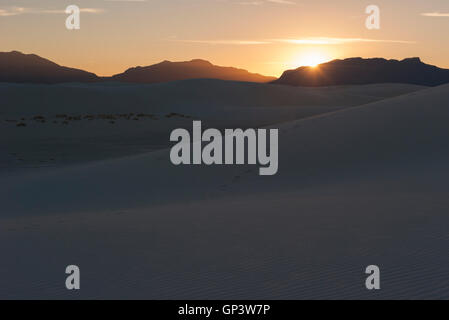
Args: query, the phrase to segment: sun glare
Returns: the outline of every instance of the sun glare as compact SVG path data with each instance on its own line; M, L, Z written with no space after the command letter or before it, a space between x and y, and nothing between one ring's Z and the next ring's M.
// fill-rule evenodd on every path
M300 56L296 61L296 63L295 63L298 67L303 66L315 67L320 64L326 62L330 60L327 56L321 53L312 53L314 54L309 54Z

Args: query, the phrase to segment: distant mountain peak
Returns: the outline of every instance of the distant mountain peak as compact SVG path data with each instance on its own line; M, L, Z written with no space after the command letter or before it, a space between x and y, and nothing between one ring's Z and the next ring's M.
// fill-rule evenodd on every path
M267 77L259 74L251 73L245 70L231 67L227 67L217 66L206 60L202 59L193 59L189 61L174 62L166 60L156 64L144 67L140 67L130 68L123 73L115 75L111 79L125 82L144 83L154 83L192 79L214 79L253 82L269 82L274 80L274 77Z
M34 54L27 54L17 51L12 51L10 52L0 52L0 82L14 82L45 83L78 82L87 82L98 81L98 77L94 74L82 70L71 68L61 66L51 61Z
M418 57L412 57L410 58L406 58L401 61L402 62L407 62L418 63L422 63L421 59Z
M36 63L52 65L57 65L57 64L47 59L41 57L35 54L26 54L19 51L15 51L7 52L0 52L0 57L1 61L0 62L4 62L4 63L8 61L11 63L20 62L25 65L30 64L36 64Z
M193 59L189 62L191 63L198 64L206 65L210 65L211 67L212 63L206 60L202 59Z

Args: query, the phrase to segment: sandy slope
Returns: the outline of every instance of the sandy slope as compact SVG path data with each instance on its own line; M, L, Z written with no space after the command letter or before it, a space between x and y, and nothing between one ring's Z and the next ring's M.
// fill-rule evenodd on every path
M27 113L31 114L56 112L60 113L111 112L125 112L131 108L143 112L166 112L169 108L173 111L187 111L191 112L197 108L202 111L204 107L210 108L219 107L315 106L320 105L334 106L347 105L357 105L400 94L411 92L426 87L404 84L381 84L362 86L353 86L306 88L254 83L214 80L188 80L157 84L123 84L117 83L83 84L39 85L27 85L0 83L0 92L2 96L1 114Z
M113 83L99 84L31 85L0 84L0 93L2 100L0 111L0 171L16 171L24 168L31 169L113 158L146 152L167 147L169 134L176 127L191 127L191 119L179 118L165 118L168 113L176 112L203 121L203 125L219 128L240 127L257 127L289 120L302 118L415 91L424 88L419 86L382 84L358 87L298 88L264 84L211 80L192 80L153 85L134 85ZM144 117L135 122L134 117L114 119L113 124L107 119L86 120L86 116L104 114L108 116L127 113L156 115L157 120ZM79 116L82 120L65 122L56 115ZM46 118L44 123L32 119L37 116ZM26 127L17 127L17 123L24 123Z
M448 191L449 86L441 86L385 100L280 125L280 172L274 177L258 177L256 167L172 167L166 150L120 159L51 170L3 177L0 246L4 258L0 268L0 297L169 298L449 298L447 249L449 242ZM71 263L80 265L82 272L82 290L76 294L64 290L64 267ZM364 287L364 268L371 264L380 265L382 272L382 291L369 293Z

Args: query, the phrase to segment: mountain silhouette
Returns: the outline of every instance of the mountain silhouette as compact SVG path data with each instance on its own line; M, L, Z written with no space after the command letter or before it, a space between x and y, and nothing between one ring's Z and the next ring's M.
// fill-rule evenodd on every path
M423 63L419 58L409 58L399 61L380 58L365 59L361 58L350 58L342 60L335 60L321 64L316 67L301 67L294 70L286 70L279 79L249 72L242 69L217 66L207 61L199 59L181 62L164 61L160 63L144 67L135 67L110 77L99 77L93 73L77 69L61 66L51 61L33 54L26 54L16 51L10 52L0 52L0 82L31 83L45 83L49 84L71 82L90 82L111 81L137 83L158 83L181 80L194 79L212 79L279 84L297 86L316 86L349 85L383 83L404 83L420 85L433 86L449 83L449 69L443 69Z
M27 83L47 83L49 84L71 82L88 82L113 81L139 83L157 83L190 79L214 79L253 82L270 82L276 79L275 77L269 77L249 72L245 70L231 67L224 67L216 66L207 61L198 59L182 62L175 62L165 61L151 66L130 68L123 73L115 75L111 77L99 77L93 73L77 69L61 66L51 61L34 54L26 54L16 51L10 52L0 52L0 82Z
M316 67L301 67L294 70L285 71L280 78L271 83L298 86L320 86L343 85L369 84L380 83L404 83L429 86L437 86L442 84L449 83L449 69L443 69L423 63L419 58L408 58L400 61L396 60L388 60L381 58L364 59L362 58L350 58L342 60L335 60L321 64Z
M49 84L65 82L87 82L98 81L99 79L96 75L82 70L71 68L61 66L48 60L33 54L26 54L16 51L10 52L0 52L0 82L33 83L47 83Z
M179 62L164 61L150 66L131 68L120 74L114 75L111 79L123 82L146 83L155 83L191 79L214 79L253 82L269 82L275 80L276 78L248 72L248 71L231 67L223 67L214 65L207 61L199 59L189 61Z

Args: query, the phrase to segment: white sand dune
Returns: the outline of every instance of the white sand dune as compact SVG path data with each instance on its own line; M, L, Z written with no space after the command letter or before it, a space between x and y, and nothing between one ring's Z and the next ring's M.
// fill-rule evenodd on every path
M191 118L165 118L168 113L176 112L203 121L203 125L218 128L257 127L320 114L419 90L424 87L411 85L393 84L321 88L298 88L264 84L211 80L191 80L152 85L136 85L112 83L98 84L26 85L0 83L0 93L2 100L0 111L0 172L52 167L76 163L107 159L147 152L168 147L168 136L174 128L191 126ZM158 119L141 118L136 122L132 116L129 121L123 118L115 119L111 124L109 120L85 120L86 116L103 114L108 115L140 113L155 115ZM56 115L80 116L82 121L70 121L66 124ZM46 118L44 123L32 119L37 116ZM17 127L17 123L24 123L26 127ZM12 119L18 122L7 122Z
M4 175L0 189L2 208L0 230L0 249L3 256L0 268L0 298L126 298L211 299L234 298L269 299L336 298L449 298L448 276L449 218L448 214L449 172L449 86L445 85L274 126L280 128L279 173L271 177L260 177L255 166L174 167L170 163L167 149L124 158L48 170ZM82 275L82 290L76 293L66 291L64 269L67 264L79 264ZM365 289L365 267L372 264L380 265L382 291L372 292ZM368 90L370 96L378 96L378 90Z
M204 79L206 80L188 80L157 84L126 84L116 83L39 85L0 83L0 93L2 97L1 114L72 113L107 112L125 112L131 109L135 109L142 112L166 112L172 109L176 112L187 110L192 113L196 108L203 113L205 108L212 109L227 107L261 107L284 106L329 106L334 107L352 105L357 105L422 89L427 87L405 84L380 84L360 86L345 86L309 88L253 83Z

